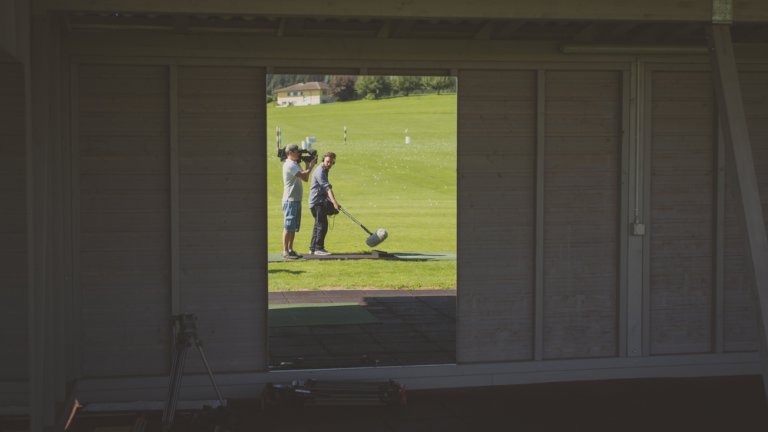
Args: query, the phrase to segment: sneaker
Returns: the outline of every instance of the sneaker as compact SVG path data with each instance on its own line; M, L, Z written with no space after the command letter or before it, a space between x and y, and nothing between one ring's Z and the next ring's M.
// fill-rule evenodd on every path
M308 254L310 255L314 255L315 253L315 251L313 250L309 250Z
M331 253L323 249L319 249L314 251L314 255L322 256L331 255Z
M302 258L302 255L297 254L294 250L290 250L292 251L289 251L288 255L294 259Z
M296 257L291 255L289 254L291 253L283 253L282 256L283 259L289 260L296 259Z

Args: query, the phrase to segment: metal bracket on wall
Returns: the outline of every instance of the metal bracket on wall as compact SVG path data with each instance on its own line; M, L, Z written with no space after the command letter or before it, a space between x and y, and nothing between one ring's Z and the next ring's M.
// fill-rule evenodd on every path
M733 0L713 0L712 7L712 23L719 24L732 24L733 20Z

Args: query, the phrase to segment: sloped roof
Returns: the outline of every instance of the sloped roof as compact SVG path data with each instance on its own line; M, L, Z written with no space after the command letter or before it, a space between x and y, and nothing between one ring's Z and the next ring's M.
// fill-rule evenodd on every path
M308 83L298 83L287 87L274 90L275 93L280 92L292 91L311 90L317 90L326 89L329 87L325 84L320 82L310 82Z

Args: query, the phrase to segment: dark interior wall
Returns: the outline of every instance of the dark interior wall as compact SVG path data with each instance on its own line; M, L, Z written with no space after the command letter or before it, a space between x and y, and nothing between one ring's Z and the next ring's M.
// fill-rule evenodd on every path
M738 198L731 177L724 171L724 189L717 190L718 158L723 170L727 170L728 151L718 156L718 133L715 101L709 72L700 71L657 71L652 74L652 101L651 233L650 291L649 295L650 344L651 354L704 353L721 349L726 352L753 351L759 348L754 281L749 273ZM768 73L759 71L740 72L740 78L755 164L764 210L768 207ZM723 194L723 245L718 249L718 194ZM718 277L716 264L719 259L723 261L722 294L718 294ZM722 331L722 346L718 347L717 337Z
M87 377L160 375L168 373L170 353L170 318L173 313L195 313L198 317L198 335L205 343L210 364L216 371L252 371L264 368L265 341L258 337L265 327L266 261L262 223L265 213L265 164L263 154L265 96L263 70L256 68L149 65L82 65L77 65L75 128L76 209L79 291L78 300L80 350L76 350L82 374ZM186 371L201 371L198 356L191 356Z
M657 71L652 76L652 103L650 235L650 354L661 354L707 352L712 349L713 334L715 195L716 144L714 118L714 97L709 72Z
M74 172L79 192L76 199L79 227L75 242L79 255L79 331L81 372L85 377L147 375L167 372L169 345L170 279L169 222L169 133L168 110L169 75L167 66L78 65L74 147L78 156Z
M264 137L264 71L250 67L81 65L77 66L75 128L79 269L82 368L86 376L158 375L167 373L169 350L169 317L176 301L180 312L195 312L215 371L263 371L266 288L265 238L259 220L264 215L263 160L259 155ZM459 257L457 354L459 362L481 362L621 356L620 255L621 171L624 105L622 70L553 70L461 71L459 75L458 140ZM658 71L652 75L650 189L648 332L651 354L711 352L715 329L715 180L716 148L711 86L706 72ZM724 324L726 351L753 350L754 319L748 282L735 266L741 259L736 242L726 253ZM764 74L752 73L743 84L751 89L747 104L757 148L764 139ZM542 177L543 276L539 292L536 286L537 140L541 140L544 158ZM201 371L195 359L190 368Z
M726 178L726 200L725 253L724 334L725 342L724 347L726 351L752 351L758 349L757 315L754 281L748 271L746 247L742 231L737 198L733 182ZM768 205L768 72L741 72L739 77L758 179L758 186L761 193L764 216L767 215Z
M0 356L0 381L24 381L28 378L27 271L27 233L26 218L27 210L26 187L26 134L25 127L26 111L24 65L20 63L0 63L0 275L2 298L0 302L0 339L2 343L4 355ZM0 398L4 391L0 390Z

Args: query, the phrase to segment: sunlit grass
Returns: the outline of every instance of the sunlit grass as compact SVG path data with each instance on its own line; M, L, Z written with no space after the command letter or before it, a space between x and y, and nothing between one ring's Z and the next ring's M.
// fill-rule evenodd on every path
M276 156L275 126L282 127L282 144L299 143L307 136L315 136L314 148L321 154L331 150L337 154L337 163L329 175L339 202L371 231L386 228L390 237L376 248L390 252L456 252L456 95L426 95L395 98L377 101L356 101L304 107L278 108L271 104L268 108L268 142L266 151L268 163L268 248L271 253L280 253L282 226L281 198L282 194L281 163ZM454 287L456 278L455 262L388 262L364 260L360 261L341 261L270 263L269 285L271 290L386 287L391 288ZM365 243L368 234L344 215L339 213L332 221L325 247L333 253L351 253L369 250ZM308 183L305 183L302 229L296 235L295 248L301 253L307 253L314 221L307 207ZM343 126L347 127L347 144L343 140ZM407 129L411 144L404 144Z

